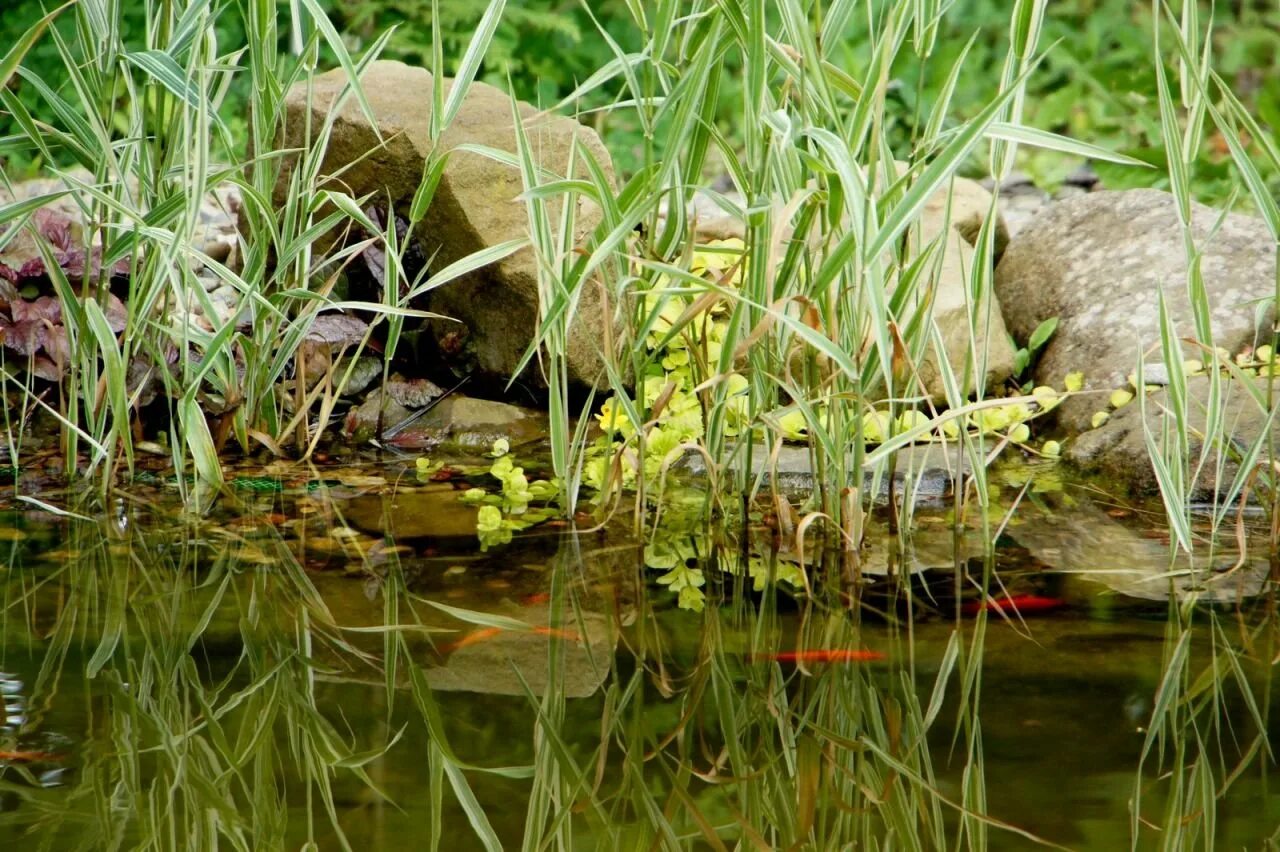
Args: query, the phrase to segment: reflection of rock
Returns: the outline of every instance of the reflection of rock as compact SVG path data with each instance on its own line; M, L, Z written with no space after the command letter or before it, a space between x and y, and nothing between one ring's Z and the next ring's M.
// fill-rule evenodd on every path
M937 503L949 495L955 482L972 471L968 460L955 444L928 443L911 445L898 451L893 479L894 491L900 501L906 494L916 503ZM814 491L815 485L810 453L807 447L784 444L775 459L770 459L768 450L761 444L753 448L751 471L754 476L763 473L764 486L776 482L781 493L791 498L805 498ZM887 500L890 482L887 476L875 477L870 471L863 476L863 489L875 487L878 499ZM704 476L706 462L700 454L690 453L681 463L684 469L695 476ZM742 453L734 453L729 460L730 469L743 463Z
M431 688L446 691L464 691L504 695L522 696L526 694L522 680L535 695L543 695L549 683L551 642L558 642L560 647L559 676L554 683L566 698L588 697L599 689L610 671L616 637L608 620L602 615L584 613L581 620L571 619L565 627L549 631L545 629L526 632L502 631L447 653L444 664L424 670Z
M1146 600L1166 600L1172 591L1180 596L1193 593L1203 600L1228 602L1260 593L1270 573L1264 546L1257 547L1240 568L1228 572L1239 557L1230 541L1220 542L1212 563L1207 562L1208 542L1200 542L1194 571L1184 555L1171 564L1168 540L1147 536L1140 530L1116 520L1088 501L1079 501L1070 506L1039 513L1026 504L1004 532L1054 571L1076 575L1106 586L1120 594Z
M860 555L859 568L864 576L881 577L891 574L905 576L936 570L950 575L958 565L971 558L982 558L984 551L981 529L966 528L963 538L958 544L951 523L946 517L935 512L915 516L913 531L899 551L899 536L891 532L887 523L877 518L868 519L865 525L864 545Z
M500 553L446 560L409 558L401 561L413 597L399 602L400 622L410 654L421 666L433 689L524 696L521 678L538 695L548 687L551 641L559 643L561 655L555 684L568 697L585 697L597 691L610 671L619 628L634 621L639 550L634 545L590 547L568 535L561 537L559 550L551 553L514 544ZM332 618L348 648L322 647L327 678L379 683L385 613L382 588L377 582L363 584L335 574L317 574L313 581L326 609L325 620ZM485 624L466 621L429 601L485 618L519 622L510 629L496 630ZM551 588L554 573L563 585L562 619L555 628L547 628L552 613ZM408 684L403 670L400 685Z
M341 502L340 509L343 518L347 524L363 531L398 539L441 538L463 538L475 541L477 509L461 502L457 491L447 483L416 488L402 488L391 494L362 495Z

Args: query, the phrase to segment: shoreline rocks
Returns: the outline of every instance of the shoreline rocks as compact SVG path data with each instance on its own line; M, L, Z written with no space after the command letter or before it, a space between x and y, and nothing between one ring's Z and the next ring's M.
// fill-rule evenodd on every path
M525 189L520 170L462 146L480 146L514 154L517 149L512 99L503 91L478 81L471 86L456 117L435 145L430 134L433 81L428 70L381 59L368 65L360 81L377 123L376 133L356 98L348 96L331 115L349 85L344 70L335 69L293 86L287 96L283 148L305 147L308 133L332 120L332 129L320 166L320 175L333 177L325 187L407 215L429 157L444 152L449 157L430 207L415 232L436 271L479 251L528 237L529 215L520 197ZM539 319L538 257L527 247L430 292L426 308L463 324L441 320L432 324L441 356L490 376L510 379L536 333ZM573 119L541 112L526 103L515 104L541 169L556 175L585 175L588 156L612 179L611 158L596 133ZM569 376L577 384L593 386L602 374L600 325L612 312L600 288L584 287L578 295L577 313L567 340ZM579 196L573 222L573 243L579 243L601 222L602 210ZM276 204L283 203L297 156L286 160L276 185ZM548 202L549 221L559 222L561 201ZM527 379L542 383L537 367L525 370ZM454 82L445 80L446 98Z
M1189 426L1189 461L1199 472L1190 494L1192 501L1210 501L1229 490L1239 470L1239 464L1255 443L1269 434L1280 438L1280 428L1257 400L1266 399L1268 379L1250 379L1251 389L1237 380L1222 377L1220 409L1223 427L1229 446L1211 446L1206 450L1203 437L1213 385L1208 375L1189 377L1186 409ZM1101 427L1081 434L1068 445L1066 458L1082 472L1099 475L1135 494L1150 494L1158 491L1158 481L1147 450L1145 432L1150 431L1160 443L1167 428L1176 429L1176 425L1166 422L1173 416L1167 391L1162 389L1148 395L1141 407L1136 400L1115 411ZM1198 464L1203 453L1207 459L1204 464Z
M1034 383L1061 387L1068 372L1083 371L1086 391L1107 391L1127 385L1140 351L1160 346L1158 295L1162 293L1180 337L1194 337L1183 232L1174 198L1168 192L1145 190L1088 193L1052 206L1026 226L1009 247L996 270L995 287L1010 331L1024 341L1040 322L1056 316L1060 322L1034 371ZM1234 352L1255 344L1259 334L1270 334L1275 307L1261 311L1257 305L1275 294L1276 244L1262 219L1192 204L1192 228L1210 304L1214 344ZM1057 422L1068 435L1088 430L1093 413L1102 406L1093 395L1066 399L1057 410ZM1204 352L1187 343L1184 357L1204 359Z

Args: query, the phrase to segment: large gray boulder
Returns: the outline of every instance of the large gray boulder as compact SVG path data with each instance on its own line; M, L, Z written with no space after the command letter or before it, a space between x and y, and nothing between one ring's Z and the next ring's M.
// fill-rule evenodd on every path
M1270 568L1262 529L1251 528L1245 555L1240 554L1230 532L1224 533L1215 548L1199 547L1193 558L1180 551L1171 562L1169 540L1149 525L1113 518L1098 504L1075 495L1069 502L1051 497L1038 504L1027 503L1020 506L1015 520L1006 527L1003 533L1043 565L1042 577L1065 574L1107 587L1119 595L1138 600L1161 601L1191 597L1208 602L1234 602L1263 593L1269 585Z
M439 149L451 153L432 204L415 234L437 269L472 253L528 234L528 213L519 198L524 188L519 170L477 153L458 150L460 145L478 145L513 153L517 150L510 96L490 85L473 83L454 121L439 139ZM362 88L377 120L376 135L355 96L347 97L338 110L319 173L333 178L326 186L357 197L373 192L372 205L388 204L406 215L433 146L429 131L432 102L432 74L396 61L375 61L362 73ZM431 293L429 308L464 324L441 322L434 327L443 353L490 377L509 378L536 332L538 313L537 263L533 250L525 249ZM519 111L539 166L554 175L567 175L574 145L580 160L571 171L580 176L586 173L581 157L590 156L612 177L611 159L596 133L572 119L538 112L531 104L519 103ZM306 129L320 128L349 81L343 70L336 69L291 87L286 99L284 148L303 146ZM570 379L586 385L595 384L602 370L600 323L606 312L598 287L583 290L567 343ZM574 239L581 242L599 222L602 212L588 201L577 201ZM276 187L276 204L283 203L296 157L286 163ZM552 223L559 221L559 203L552 205ZM445 80L446 98L454 81ZM529 378L542 381L533 369Z
M1172 195L1154 190L1089 193L1049 207L1012 240L996 271L996 291L1009 329L1022 341L1046 318L1059 317L1059 328L1043 353L1035 373L1036 383L1061 387L1068 372L1084 371L1086 390L1105 391L1126 385L1140 351L1159 344L1158 294L1162 292L1181 338L1195 334L1186 285L1187 267L1182 229ZM1226 214L1195 203L1192 214L1193 232L1209 297L1214 344L1234 352L1253 342L1260 331L1269 332L1274 310L1269 308L1259 322L1258 304L1274 294L1276 278L1276 244L1263 221L1246 215ZM1087 394L1065 401L1058 409L1059 423L1071 432L1084 431L1105 397ZM1188 345L1186 356L1204 359L1203 353Z
M1082 434L1068 444L1067 459L1083 471L1101 475L1111 484L1136 494L1156 493L1158 484L1146 445L1145 431L1150 431L1158 440L1163 440L1167 420L1173 416L1167 391L1162 389L1147 395L1141 407L1136 400L1113 412L1102 426ZM1220 409L1226 445L1211 444L1208 449L1208 462L1201 466L1191 497L1197 500L1207 500L1229 488L1239 468L1238 462L1267 430L1276 431L1276 426L1258 400L1267 398L1266 378L1243 380L1253 383L1252 393L1242 382L1225 378L1220 383ZM1189 429L1190 460L1195 467L1203 452L1209 402L1212 397L1212 385L1209 376L1201 375L1188 378L1186 413ZM1167 424L1171 432L1178 427L1170 420Z

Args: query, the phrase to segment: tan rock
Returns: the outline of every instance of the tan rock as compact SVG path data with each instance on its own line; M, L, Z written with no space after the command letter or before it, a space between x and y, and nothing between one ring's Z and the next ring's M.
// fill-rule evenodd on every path
M943 354L966 395L977 390L974 378L981 374L984 388L990 389L1012 376L1014 371L1014 353L996 294L991 290L971 313L970 278L974 268L976 252L961 230L951 226L936 250L927 288L919 293L938 328L945 353L938 353L931 348L917 367L918 375L933 402L946 401L940 366ZM919 225L920 245L928 244L940 234L944 226L945 207L926 207ZM975 230L982 226L971 218L966 220Z
M510 96L494 87L476 82L468 91L458 115L439 140L439 149L451 153L431 207L416 232L437 269L475 252L528 234L528 211L518 197L525 191L519 170L477 153L459 150L462 145L480 145L511 153L517 150ZM432 76L428 71L392 61L375 61L364 72L361 85L378 124L378 138L355 97L347 97L338 110L320 168L326 187L358 197L372 193L371 204L387 204L406 215L433 147L429 129L432 100ZM537 263L532 249L524 249L475 273L431 292L429 309L461 321L467 328L465 355L469 365L486 375L509 378L534 336L539 314ZM563 176L570 170L570 151L576 144L579 157L590 156L612 177L610 157L595 132L571 119L542 113L522 102L517 107L541 169ZM589 385L601 378L601 328L611 317L598 287L583 289L567 344L570 380ZM301 147L307 126L315 133L348 83L344 71L335 69L291 88L287 96L284 147ZM580 241L600 222L601 211L589 202L579 201L574 223L574 241ZM295 158L286 163L276 187L276 203L283 203ZM458 324L439 323L437 337L456 334ZM558 203L552 205L551 222L559 222ZM572 168L576 175L586 174L581 161ZM541 382L541 376L531 369L529 378ZM445 81L446 98L454 81Z

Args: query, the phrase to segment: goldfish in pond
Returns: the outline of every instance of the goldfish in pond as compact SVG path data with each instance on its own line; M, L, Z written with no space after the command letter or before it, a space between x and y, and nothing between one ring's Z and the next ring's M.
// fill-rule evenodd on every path
M0 751L0 761L15 762L52 762L65 760L65 755L40 751Z
M452 652L493 638L506 631L501 628L489 627L473 631L457 641L442 647L444 652ZM577 642L582 642L580 635L572 629L546 626L533 626L527 631L535 634Z
M857 663L884 660L887 656L881 652L863 649L837 649L807 649L760 653L750 655L750 659L755 662L812 663Z
M1001 613L1018 613L1023 614L1053 610L1066 605L1066 601L1060 598L1031 594L1021 594L989 599L968 601L960 608L964 615L975 615L982 611L991 611Z

